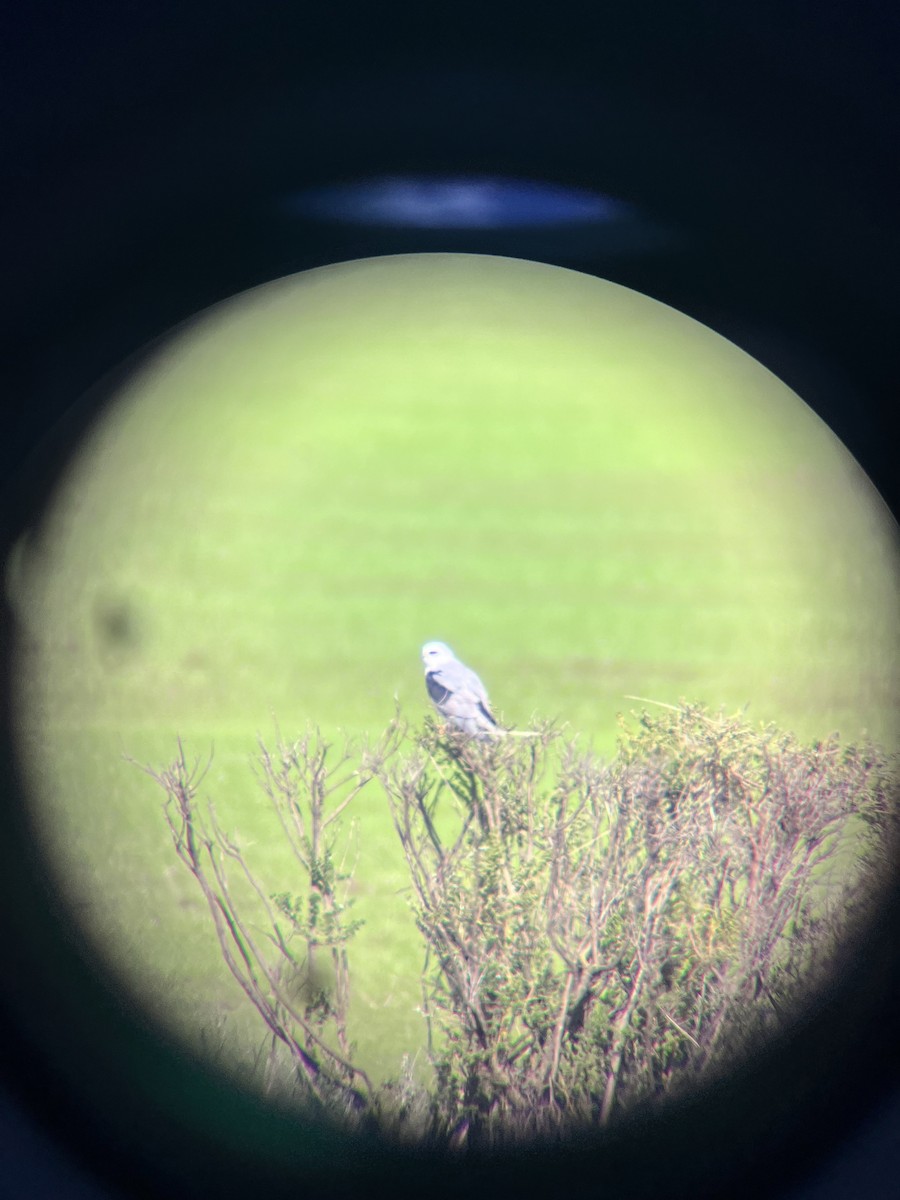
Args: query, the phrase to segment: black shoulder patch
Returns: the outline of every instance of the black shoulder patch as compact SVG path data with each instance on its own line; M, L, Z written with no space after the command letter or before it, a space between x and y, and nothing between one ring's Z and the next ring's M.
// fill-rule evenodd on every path
M438 681L435 672L428 672L425 677L427 689L430 697L435 704L440 704L450 697L452 693Z

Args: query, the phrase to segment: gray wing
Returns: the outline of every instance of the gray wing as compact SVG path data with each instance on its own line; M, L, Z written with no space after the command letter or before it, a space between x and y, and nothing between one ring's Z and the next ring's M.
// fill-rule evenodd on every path
M477 709L490 725L495 726L497 723L491 710L489 698L486 689L475 672L468 668L464 668L467 676L467 689L475 700Z
M442 664L439 669L426 673L426 685L430 696L440 711L453 718L480 726L485 724L496 725L496 721L491 712L487 692L476 673L461 663L456 661Z
M452 693L449 687L441 681L441 670L427 672L425 677L427 690L432 701L439 707L449 699Z
M478 701L488 713L490 710L490 704L487 692L478 675L472 670L462 664L459 664L464 677L466 690L476 697Z

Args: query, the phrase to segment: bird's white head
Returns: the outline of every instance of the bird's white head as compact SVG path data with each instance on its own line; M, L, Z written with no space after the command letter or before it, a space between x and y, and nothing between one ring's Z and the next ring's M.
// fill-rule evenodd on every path
M438 667L443 663L455 660L455 656L452 651L445 643L438 641L431 641L424 644L421 653L422 661L426 668Z

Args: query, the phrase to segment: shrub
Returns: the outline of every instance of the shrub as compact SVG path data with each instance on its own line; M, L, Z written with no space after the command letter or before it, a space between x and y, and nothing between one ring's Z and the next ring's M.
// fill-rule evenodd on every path
M165 770L144 769L166 792L165 814L176 853L198 883L206 901L224 961L274 1039L284 1045L296 1065L296 1079L304 1099L318 1112L348 1119L369 1109L375 1091L365 1071L353 1063L346 1029L350 983L347 944L361 924L348 918L350 873L336 866L346 856L348 833L338 819L368 781L366 774L348 769L348 749L334 761L329 744L316 732L290 744L279 739L274 755L262 744L257 766L258 780L276 811L297 863L301 887L296 894L268 894L252 874L237 844L221 829L211 805L199 812L195 798L203 778L196 765L189 766L180 741L178 758ZM237 902L230 870L247 880L270 926L261 938Z
M204 890L225 960L269 1028L291 1051L310 1097L328 1112L441 1144L487 1146L606 1124L619 1112L688 1085L732 1062L755 1039L790 1022L807 994L822 983L849 923L867 915L872 880L895 844L895 766L876 746L845 746L837 737L805 747L788 734L687 704L623 722L618 753L607 764L548 724L529 739L472 740L429 723L414 737L396 720L375 750L325 763L331 750L316 733L261 755L261 783L280 814L304 881L296 897L270 897L253 881L273 926L268 948L251 938L235 907L224 866L228 860L250 877L238 852L214 822L205 834L194 804L196 785L181 756L172 769L153 775L166 791L175 847ZM362 788L375 780L385 791L410 872L413 910L424 948L423 1001L436 1084L429 1097L410 1078L376 1089L353 1062L345 1028L350 974L346 946L355 931L335 857L341 816ZM278 967L314 972L318 954L328 954L335 984L331 991L313 989L302 1006L285 994Z

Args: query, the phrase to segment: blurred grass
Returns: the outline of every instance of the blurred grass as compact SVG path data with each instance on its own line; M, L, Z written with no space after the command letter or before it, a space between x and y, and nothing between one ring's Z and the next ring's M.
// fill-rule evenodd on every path
M377 736L393 713L395 695L411 718L427 709L417 651L427 638L444 638L481 673L504 720L523 727L534 713L562 719L605 754L615 749L616 713L636 706L626 695L724 705L814 739L835 730L897 744L899 568L895 527L858 467L804 405L758 365L701 327L631 292L572 273L508 260L423 255L329 269L268 286L209 312L155 353L84 447L46 516L8 563L7 588L20 621L21 733L40 832L80 920L138 997L189 1040L216 1029L236 1055L262 1037L254 1016L223 968L200 894L174 858L160 812L162 793L123 756L160 766L172 759L179 734L192 758L215 753L205 789L270 890L292 888L292 869L276 823L248 768L258 733L272 741L275 717L287 737L316 721L327 731ZM405 872L384 799L373 789L360 796L356 914L368 922L350 949L355 983L353 1026L363 1064L377 1076L395 1075L401 1054L421 1047L418 942L404 901Z

